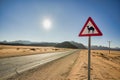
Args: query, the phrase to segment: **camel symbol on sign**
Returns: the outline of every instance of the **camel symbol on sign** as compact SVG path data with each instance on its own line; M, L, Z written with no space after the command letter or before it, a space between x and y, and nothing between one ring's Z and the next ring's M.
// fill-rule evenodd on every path
M93 34L94 32L94 27L90 26L92 27L88 26L87 25L88 32L89 34L91 30L92 32Z

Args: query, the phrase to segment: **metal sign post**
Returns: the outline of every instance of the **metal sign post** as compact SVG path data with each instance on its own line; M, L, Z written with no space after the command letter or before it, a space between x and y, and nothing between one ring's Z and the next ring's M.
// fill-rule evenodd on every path
M79 37L86 36L88 36L88 80L90 80L90 73L91 67L90 69L91 63L91 36L102 36L102 33L99 29L95 23L92 19L93 18L89 17L88 20L87 20L79 34Z
M91 36L89 36L88 39L88 80L90 80L90 73L91 67L90 69L91 61Z

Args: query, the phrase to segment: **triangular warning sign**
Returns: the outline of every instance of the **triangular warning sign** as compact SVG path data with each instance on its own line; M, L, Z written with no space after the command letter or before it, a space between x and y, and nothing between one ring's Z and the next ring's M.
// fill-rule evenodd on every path
M79 32L79 36L102 36L102 33L99 29L95 23L92 19L93 18L89 17L82 29L80 33Z

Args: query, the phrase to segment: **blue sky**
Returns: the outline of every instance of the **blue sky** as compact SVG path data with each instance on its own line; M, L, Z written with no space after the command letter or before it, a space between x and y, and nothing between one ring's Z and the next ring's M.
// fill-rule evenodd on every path
M108 40L112 41L111 46L114 47L120 47L120 1L118 0L0 0L0 41L7 40L7 41L22 40L27 40L41 42L55 42L70 41L74 41L82 43L85 45L89 44L88 43L88 38L86 37L78 37L78 35L84 24L90 15L104 35L103 36L97 37L92 37L92 45L99 45L108 46ZM42 23L45 18L49 18L52 22L51 29L48 31L44 29Z

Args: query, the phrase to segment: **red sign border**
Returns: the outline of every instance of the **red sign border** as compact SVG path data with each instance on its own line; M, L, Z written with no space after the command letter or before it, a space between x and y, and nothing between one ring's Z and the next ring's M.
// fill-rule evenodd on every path
M79 32L79 37L84 36L102 36L103 34L102 33L95 23L91 17L89 17L82 29L80 33ZM93 24L98 33L96 34L82 34L85 28L89 21Z

